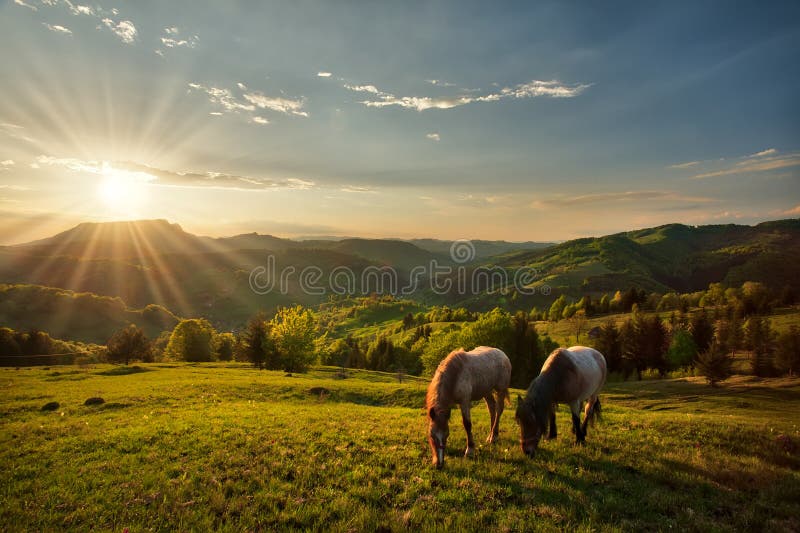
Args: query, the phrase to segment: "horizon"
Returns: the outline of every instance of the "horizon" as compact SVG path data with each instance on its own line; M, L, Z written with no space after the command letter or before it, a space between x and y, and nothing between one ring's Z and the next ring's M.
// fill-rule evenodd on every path
M747 3L731 10L725 3L620 4L617 9L546 2L498 10L486 5L445 2L408 9L396 5L260 4L174 4L13 0L0 5L0 56L4 66L0 112L0 245L18 244L47 237L86 221L168 219L194 234L216 237L254 232L292 238L311 236L411 239L419 238L559 242L669 224L746 224L800 216L800 124L796 94L800 93L800 75L794 65L800 38L800 6L791 2Z
M651 227L637 227L608 234L579 236L572 239L543 241L519 241L500 239L472 239L465 237L458 239L440 239L426 236L405 238L396 236L378 237L370 237L355 235L309 235L289 236L272 233L264 233L253 231L234 234L221 234L215 235L198 233L189 229L179 222L167 219L137 219L106 221L83 221L71 226L63 228L39 238L21 242L9 243L0 243L0 246L16 246L30 244L38 240L45 239L70 231L84 224L106 224L121 223L126 224L164 222L170 225L176 225L183 231L196 237L217 239L234 237L253 234L300 242L318 240L328 240L335 241L352 239L371 240L383 240L407 242L415 240L431 240L444 242L457 241L472 241L505 242L511 244L523 244L531 242L542 244L558 245L571 240L586 238L599 238L620 233L633 232L673 225L680 225L692 227L729 225L753 227L763 223L776 222L787 220L800 220L800 217L789 217L781 219L768 219L747 224L734 222L696 225L677 222L669 222Z

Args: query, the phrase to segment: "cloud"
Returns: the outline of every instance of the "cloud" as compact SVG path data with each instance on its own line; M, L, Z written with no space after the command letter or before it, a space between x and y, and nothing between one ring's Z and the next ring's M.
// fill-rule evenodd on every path
M180 31L178 27L169 27L164 29L164 35L160 39L161 43L168 48L176 48L183 47L192 49L196 47L199 41L199 37L196 35L189 36L184 38L179 37Z
M296 178L277 179L250 177L211 171L201 172L186 172L160 169L146 165L133 162L114 162L95 160L83 160L75 158L61 158L45 155L39 155L33 164L38 166L59 166L71 171L102 175L111 174L118 175L122 174L146 182L151 185L193 188L211 188L245 190L308 189L315 187L314 181Z
M51 31L67 35L72 35L72 31L69 29L63 26L59 25L53 25L46 23L41 23Z
M14 161L10 159L6 160L0 161L0 171L5 170L15 165L15 161Z
M230 89L206 86L198 83L189 83L190 89L202 91L207 94L211 102L222 107L226 112L244 112L251 113L259 109L264 109L290 115L308 117L308 113L303 110L304 104L304 99L293 99L268 96L260 92L254 91L243 93L242 97L243 101L234 95ZM244 91L248 88L240 82L236 84L240 90ZM252 116L250 121L257 122Z
M319 71L317 74L318 78L319 77L327 78L332 76L332 74L331 72Z
M763 172L800 165L800 153L795 153L784 156L772 157L766 157L754 155L748 156L746 160L737 162L735 165L722 169L698 174L693 177L696 179L701 179L720 176Z
M134 43L138 34L137 29L131 21L125 20L119 22L115 24L115 22L109 18L103 18L102 23L120 38L124 43L129 44Z
M427 138L434 141L440 141L441 138L439 133L430 133L426 134L426 138Z
M768 156L777 154L778 150L774 148L770 148L747 156L749 158L756 158Z
M377 192L368 187L347 185L339 189L343 192L352 193L374 193Z
M308 113L302 110L304 104L303 100L296 100L280 97L271 97L258 92L252 92L243 94L244 99L261 109L267 109L278 112L304 117L308 117Z
M692 167L697 165L700 164L700 161L691 161L689 162L688 162L677 164L670 165L669 168L678 169L683 169Z
M380 99L366 100L359 102L366 106L380 108L394 106L421 111L432 109L449 109L477 102L493 102L505 99L522 99L538 97L561 98L571 98L579 95L592 84L565 84L556 80L543 81L539 80L533 80L527 83L503 88L498 92L482 95L464 94L448 97L408 96L397 96L391 93L382 91L373 85L343 85L346 89L357 92L364 92L373 94ZM430 82L439 80L427 80Z
M799 204L794 207L785 211L782 212L783 215L794 216L800 216L800 204Z
M453 87L456 85L455 84L435 79L429 79L424 81L433 85L444 87Z
M67 0L67 4L69 8L73 15L79 15L96 16L95 11L90 6L78 5L73 4Z
M260 116L256 116L252 117L251 122L258 124L264 125L269 124L269 120L266 119Z
M38 8L21 0L14 0L14 3L20 6L28 8L34 11L38 11Z
M587 194L568 197L558 197L535 201L533 207L542 207L572 206L621 202L641 202L658 200L667 201L675 201L687 203L697 203L706 204L716 202L713 198L686 196L673 191L661 190L640 190L636 191L621 191Z
M188 83L191 89L203 91L208 95L209 101L224 108L228 112L243 111L254 111L256 107L253 105L239 102L237 98L227 89L206 86L201 84L193 83Z

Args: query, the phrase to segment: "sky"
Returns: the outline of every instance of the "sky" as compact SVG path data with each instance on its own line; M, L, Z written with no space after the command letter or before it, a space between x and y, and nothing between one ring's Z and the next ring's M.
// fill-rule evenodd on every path
M605 234L675 222L690 224L750 223L800 216L800 5L796 2L519 2L382 2L141 1L1 0L0 15L0 245L46 237L84 221L165 218L198 235L223 236L255 231L289 237L317 235L504 239L550 241Z

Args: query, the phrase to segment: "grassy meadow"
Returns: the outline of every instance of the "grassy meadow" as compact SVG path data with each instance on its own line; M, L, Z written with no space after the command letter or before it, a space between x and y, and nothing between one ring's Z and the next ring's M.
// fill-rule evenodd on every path
M422 404L426 382L412 377L399 384L394 375L357 371L337 380L335 368L320 368L292 377L235 364L145 364L134 367L0 368L0 499L0 530L220 530L321 529L336 531L383 530L753 530L800 530L800 380L736 377L715 389L698 379L613 383L604 391L604 422L590 430L586 446L574 447L566 410L559 414L559 439L543 443L533 461L522 457L512 408L504 413L500 443L480 447L474 460L463 459L464 432L454 411L445 470L431 469ZM473 415L476 437L482 441L489 429L485 405L475 404ZM105 404L85 407L84 400L99 395ZM60 405L55 411L41 411L43 405L56 400Z

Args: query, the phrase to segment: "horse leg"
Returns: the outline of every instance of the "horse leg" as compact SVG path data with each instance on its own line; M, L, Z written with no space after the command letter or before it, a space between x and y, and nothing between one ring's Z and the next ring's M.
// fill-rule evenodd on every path
M549 421L549 432L547 438L549 440L557 438L556 415L557 404L553 403L550 408Z
M571 414L572 418L573 430L576 436L576 443L581 444L584 442L585 436L582 431L580 420L580 416L581 404L583 402L578 401L570 403Z
M593 418L595 410L595 405L598 399L596 396L591 396L587 402L584 411L584 420L581 426L581 428L584 438L585 438L587 432L587 428L589 421Z
M462 421L467 435L467 448L465 452L465 457L472 457L474 454L475 444L473 439L471 418L470 409L471 405L469 401L465 403L461 404Z
M489 444L493 443L496 436L495 429L497 422L497 406L494 398L491 393L484 398L485 399L490 416L490 422L491 426L489 435L486 440Z
M505 399L508 395L508 390L500 391L495 395L496 408L495 421L493 425L493 442L497 440L499 436L499 424L501 416L504 410L505 404Z

